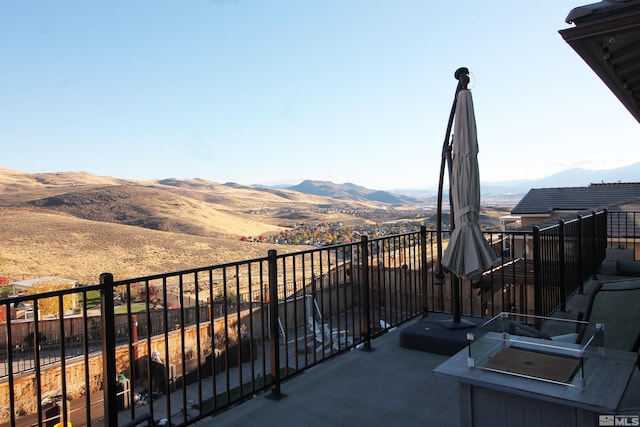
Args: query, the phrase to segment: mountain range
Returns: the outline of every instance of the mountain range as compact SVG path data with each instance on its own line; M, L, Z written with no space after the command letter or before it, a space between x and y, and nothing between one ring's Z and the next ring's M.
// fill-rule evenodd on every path
M481 193L483 201L494 200L502 200L514 205L519 200L532 188L586 187L595 183L640 182L640 162L624 167L602 170L589 170L581 168L568 169L539 179L492 182L481 182ZM393 190L392 194L399 194L423 200L437 200L437 187L433 186L420 189L401 189ZM448 188L446 184L443 192L447 194Z
M423 202L418 198L403 194L379 190L373 190L351 183L337 184L327 181L323 181L305 180L299 184L288 187L288 189L302 193L319 196L336 198L337 199L365 200L373 202L378 202L395 205L416 205Z
M603 170L590 170L579 168L569 169L540 179L491 182L481 182L481 193L484 204L497 204L513 206L532 188L585 187L593 183L612 182L640 182L640 162L626 167ZM338 184L329 181L305 180L299 184L287 186L270 187L257 184L253 187L278 188L292 190L300 193L337 199L360 200L396 205L418 205L436 203L438 190L436 186L415 189L375 190L351 183ZM446 184L443 192L445 196L449 193Z

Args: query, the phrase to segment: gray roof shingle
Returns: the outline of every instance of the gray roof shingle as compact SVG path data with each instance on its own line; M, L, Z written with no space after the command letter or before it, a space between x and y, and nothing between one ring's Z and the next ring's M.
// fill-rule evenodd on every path
M604 183L602 184L592 184L587 187L575 187L553 188L531 189L512 210L511 214L517 215L538 214L549 214L557 210L574 211L580 211L598 208L603 208L633 201L640 200L640 183Z

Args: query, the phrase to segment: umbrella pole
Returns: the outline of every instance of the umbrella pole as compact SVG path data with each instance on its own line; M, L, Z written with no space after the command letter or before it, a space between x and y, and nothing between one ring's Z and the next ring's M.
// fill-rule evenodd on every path
M442 245L442 214L443 192L443 184L445 169L448 163L449 169L449 179L451 175L451 147L450 138L456 109L458 93L461 89L466 89L469 81L468 74L469 72L467 68L461 67L453 74L458 81L447 126L442 150L438 190L436 227L437 225L437 244L438 270L436 274L436 284L444 285L444 274L441 261L443 252ZM450 218L453 225L453 217L452 212L450 209ZM450 204L452 210L451 199Z
M451 153L452 147L450 142L451 130L453 124L457 102L458 93L462 90L467 90L469 81L469 71L466 67L461 67L454 72L454 77L458 80L453 103L449 118L443 145L439 181L437 205L437 242L438 270L435 275L436 283L443 285L445 284L442 262L442 219L443 185L445 167L448 166L449 185L451 185L451 170L452 164ZM443 322L443 326L452 329L472 327L476 326L472 322L462 321L461 316L461 303L459 285L460 287L460 278L453 274L451 287L452 297L452 308L453 320ZM450 229L452 232L455 227L453 204L451 198L451 192L449 192L450 216Z

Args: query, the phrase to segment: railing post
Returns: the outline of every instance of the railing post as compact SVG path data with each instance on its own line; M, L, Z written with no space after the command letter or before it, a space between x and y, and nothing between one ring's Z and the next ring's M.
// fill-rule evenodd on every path
M371 351L371 310L369 288L370 290L370 279L368 235L362 235L361 240L362 266L362 290L363 294L362 309L362 329L364 337L364 350Z
M269 299L268 303L269 311L269 334L271 371L272 381L271 393L270 398L277 400L285 396L281 392L280 357L280 352L278 320L278 301L277 278L277 250L268 250L268 273Z
M577 239L578 243L578 261L580 272L580 283L579 294L584 294L584 283L586 276L585 271L586 273L584 258L584 244L583 240L584 236L583 230L584 224L582 215L578 215L578 222L579 222Z
M118 420L117 381L116 358L114 301L114 294L113 275L109 273L101 273L100 280L101 289L100 293L101 303L102 337L103 377L104 411L105 426L118 426Z
M597 255L598 251L597 250L597 242L598 238L597 231L597 223L596 212L592 210L592 219L591 217L592 223L592 252L593 256L592 261L595 264L597 261L598 256ZM595 268L593 275L593 280L598 280L597 273L597 268Z
M138 322L137 315L131 315L131 326L132 330L131 337L132 337L131 341L133 349L134 357L133 355L133 360L138 360L138 344L137 346L138 338ZM152 333L148 326L148 336ZM148 324L149 326L149 321Z
M606 258L606 250L608 243L607 234L609 211L607 208L604 208L596 218L602 218L603 225L601 233L602 233L602 241L600 253L601 257L599 257L599 263L602 263ZM626 228L625 224L625 234L628 234ZM620 213L619 211L618 216L619 218ZM626 213L625 216L626 219Z
M8 403L11 416L10 417L10 427L16 427L16 422L15 416L16 412L16 390L14 384L14 365L13 352L11 349L13 348L12 323L9 315L11 308L9 300L5 300L4 308L7 318L5 325L6 327L6 340L5 344L7 351L7 378L9 403ZM34 372L39 373L38 363ZM38 401L40 401L40 395L37 394ZM37 323L34 318L34 325L38 324ZM34 305L34 309L37 309L37 305ZM38 404L39 410L42 404ZM34 338L38 335L35 332Z
M533 226L533 250L534 272L534 315L538 316L542 316L542 276L541 255L540 228L537 226Z
M566 268L565 255L565 221L561 219L558 223L559 230L558 232L559 240L558 244L559 270L560 281L559 285L560 293L560 309L562 312L566 312L567 288Z
M428 272L427 249L426 228L423 224L420 229L420 236L421 258L421 284L422 296L421 300L422 306L422 318L428 317Z

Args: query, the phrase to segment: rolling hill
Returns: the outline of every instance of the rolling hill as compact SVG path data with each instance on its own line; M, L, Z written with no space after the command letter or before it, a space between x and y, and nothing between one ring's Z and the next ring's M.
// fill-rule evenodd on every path
M416 205L422 202L420 199L414 197L406 196L385 191L373 190L351 183L337 184L327 181L304 180L300 184L288 187L288 189L307 194L329 197L340 199L359 200L384 203L394 205Z
M275 248L280 252L290 252L309 248L297 246L275 246L241 241L241 237L276 233L295 223L331 222L362 223L367 221L353 216L353 210L376 210L382 203L346 195L342 198L308 194L290 189L257 188L231 183L222 184L200 179L139 181L99 176L82 172L45 173L34 174L0 168L0 276L9 276L13 280L50 275L57 275L95 283L102 272L108 271L119 277L132 277L265 256L269 249Z

